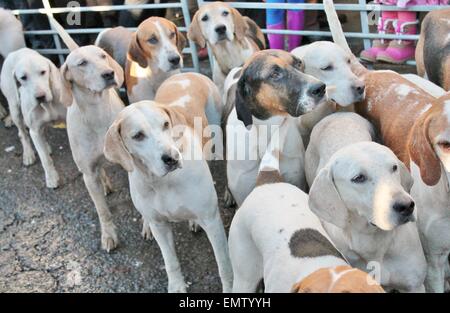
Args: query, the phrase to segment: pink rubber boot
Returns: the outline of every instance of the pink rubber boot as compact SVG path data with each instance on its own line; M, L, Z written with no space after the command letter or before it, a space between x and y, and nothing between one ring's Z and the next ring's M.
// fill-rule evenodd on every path
M382 40L374 40L371 48L361 51L360 58L365 61L373 63L376 62L378 54L386 50L388 47L390 40L380 39ZM390 34L395 32L395 29L393 25L395 20L397 19L397 12L387 11L383 11L378 22L378 30L381 35L386 33Z
M268 34L268 38L270 47L272 49L277 49L284 50L285 43L284 40L284 35L278 34ZM279 24L267 25L267 29L270 30L281 30L285 29L285 25L282 23Z
M395 64L402 64L409 60L414 59L415 55L415 42L407 40L392 40L388 47L385 51L379 53L377 57L377 61L382 61ZM418 21L416 19L416 12L398 12L399 17L397 22L396 29L396 34L416 34Z
M304 29L305 21L305 15L303 10L289 10L287 14L287 19L288 29L291 30L302 30ZM289 50L287 51L291 51L300 46L302 41L302 36L296 35L290 35L288 40L288 46Z

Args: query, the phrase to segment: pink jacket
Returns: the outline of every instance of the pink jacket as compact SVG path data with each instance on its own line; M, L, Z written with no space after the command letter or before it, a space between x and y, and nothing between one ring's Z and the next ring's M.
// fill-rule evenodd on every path
M401 8L403 8L407 6L418 5L445 5L449 4L450 0L375 0L375 3L389 5L396 5Z

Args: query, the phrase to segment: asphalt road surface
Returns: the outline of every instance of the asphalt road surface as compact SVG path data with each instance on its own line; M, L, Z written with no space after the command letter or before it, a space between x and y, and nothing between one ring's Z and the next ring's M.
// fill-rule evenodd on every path
M89 196L71 155L65 130L50 129L47 138L53 149L53 157L62 181L59 190L48 190L45 186L44 174L40 161L27 169L22 163L22 148L19 141L16 128L6 129L0 121L0 292L167 292L167 278L160 250L155 241L145 241L141 236L141 220L130 199L127 176L121 168L110 165L107 170L116 190L108 199L118 231L120 242L118 249L109 254L101 249L99 224L93 203ZM221 292L221 285L212 249L204 232L194 234L190 232L187 223L174 224L176 247L189 292ZM224 162L216 162L211 165L222 208L226 176ZM224 223L229 227L233 211L222 209Z

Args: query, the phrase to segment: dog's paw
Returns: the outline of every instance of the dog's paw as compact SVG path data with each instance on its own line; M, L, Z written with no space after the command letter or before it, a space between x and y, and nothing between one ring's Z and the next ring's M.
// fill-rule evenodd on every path
M236 206L236 203L234 198L227 186L225 191L224 198L224 202L225 208L231 208Z
M193 233L197 233L201 231L201 227L195 222L193 221L189 221L189 230Z
M152 233L151 229L146 221L144 219L143 224L142 233L141 233L144 240L149 241L153 241L154 238Z
M23 156L23 164L27 167L32 165L35 164L36 160L36 156L34 152L31 148L27 149L24 149Z
M10 115L9 115L7 116L3 119L3 120L5 128L10 128L14 126L13 120L12 119Z
M52 189L57 189L59 186L59 176L57 172L52 170L46 178L46 182L47 188Z
M108 227L104 227L102 230L102 239L101 237L102 243L102 248L108 252L109 253L113 250L117 248L118 244L118 237L116 233L115 226L111 223Z
M5 108L1 105L0 106L0 119L4 119L8 114L8 113Z
M173 283L169 281L168 292L169 293L187 293L187 286L185 282L184 281L174 282Z

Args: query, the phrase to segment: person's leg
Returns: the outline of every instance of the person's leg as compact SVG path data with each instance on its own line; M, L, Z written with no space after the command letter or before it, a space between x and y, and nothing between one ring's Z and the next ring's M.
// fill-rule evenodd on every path
M287 17L287 21L288 29L291 30L303 30L305 25L305 14L304 10L288 10ZM289 50L287 51L291 51L297 47L301 45L302 40L302 36L296 35L293 35L289 36ZM287 0L289 4L290 3L303 3L306 1L304 0Z
M267 9L267 30L280 30L285 29L285 10L271 9ZM269 45L271 49L284 49L284 35L278 34L268 34ZM283 2L286 0L266 0L267 3L278 3Z
M391 34L395 33L394 23L397 19L397 12L393 11L385 11L381 12L381 16L378 22L378 32L381 34ZM381 39L381 40L378 39L373 41L372 47L361 52L360 57L364 60L370 62L376 62L377 57L379 53L387 49L390 41Z
M415 42L410 40L392 40L386 50L378 54L377 60L383 61L391 63L400 64L414 58L415 54ZM402 11L398 11L398 19L396 25L396 32L398 35L409 34L417 34L417 16L416 12Z

